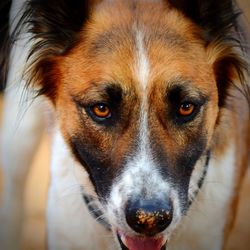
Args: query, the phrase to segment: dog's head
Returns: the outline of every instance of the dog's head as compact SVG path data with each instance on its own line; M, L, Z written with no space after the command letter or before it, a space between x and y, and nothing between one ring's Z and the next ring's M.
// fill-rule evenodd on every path
M29 73L31 82L40 87L40 93L49 97L55 106L60 127L66 141L76 159L88 173L107 219L118 238L123 249L162 249L181 219L187 212L204 179L217 127L220 121L220 108L224 105L231 82L242 73L243 63L233 47L237 41L230 36L234 29L236 14L232 2L228 0L218 1L147 0L133 1L112 0L98 1L60 1L61 6L55 1L30 1L24 17L29 19L31 30L35 44L31 52Z

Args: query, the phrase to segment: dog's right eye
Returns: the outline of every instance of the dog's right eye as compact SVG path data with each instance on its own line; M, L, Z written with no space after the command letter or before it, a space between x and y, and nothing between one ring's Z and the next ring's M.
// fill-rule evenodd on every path
M102 119L110 118L111 116L111 111L109 107L105 104L101 103L93 105L91 108L90 107L92 113L97 117L97 118Z
M102 102L98 103L97 103L86 106L85 107L86 112L93 121L102 125L111 125L113 122L113 117L110 106L109 105Z

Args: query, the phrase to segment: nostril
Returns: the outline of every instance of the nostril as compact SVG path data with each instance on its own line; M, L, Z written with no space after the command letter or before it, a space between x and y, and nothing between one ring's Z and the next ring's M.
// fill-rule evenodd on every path
M128 202L125 213L126 213L126 219L128 224L135 232L149 236L152 236L165 230L170 224L172 220L173 214L173 208L172 204L170 200L166 201L156 200L152 199L150 200L136 200Z

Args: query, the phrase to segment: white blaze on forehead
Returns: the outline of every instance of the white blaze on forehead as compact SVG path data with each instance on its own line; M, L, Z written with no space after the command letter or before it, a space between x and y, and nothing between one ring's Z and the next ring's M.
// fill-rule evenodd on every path
M127 159L127 163L124 169L124 172L120 179L119 185L121 185L124 192L125 199L132 192L135 194L139 194L143 189L147 197L153 196L157 193L159 194L161 190L169 190L168 184L163 181L157 169L156 163L155 163L151 148L149 134L148 113L148 109L147 86L149 81L149 77L150 71L149 62L147 56L147 52L144 45L144 36L143 32L138 29L134 25L136 46L135 49L135 73L141 89L141 103L139 120L139 124L138 139L137 148ZM122 202L121 199L118 199L119 202ZM160 183L162 183L162 187ZM153 187L154 185L155 189Z
M135 34L136 34L135 40L136 46L136 74L139 82L144 90L146 89L149 79L150 67L146 49L145 50L144 36L143 32L139 30L137 30Z
M147 99L147 93L146 89L149 81L149 74L150 70L149 63L147 55L147 52L145 48L144 39L144 35L142 31L137 28L133 28L135 29L135 35L136 51L135 56L136 68L135 72L138 80L142 89L142 98L140 116L140 130L139 135L140 141L139 150L138 154L140 162L144 162L145 165L148 165L150 161L150 150L148 134L148 121L147 106L148 108Z

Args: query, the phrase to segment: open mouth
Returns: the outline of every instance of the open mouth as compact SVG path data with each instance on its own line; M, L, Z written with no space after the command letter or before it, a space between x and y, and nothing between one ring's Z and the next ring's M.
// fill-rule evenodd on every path
M163 237L156 238L150 237L130 237L120 232L118 233L117 234L118 240L120 244L122 250L166 250L166 247L167 241L164 241Z

